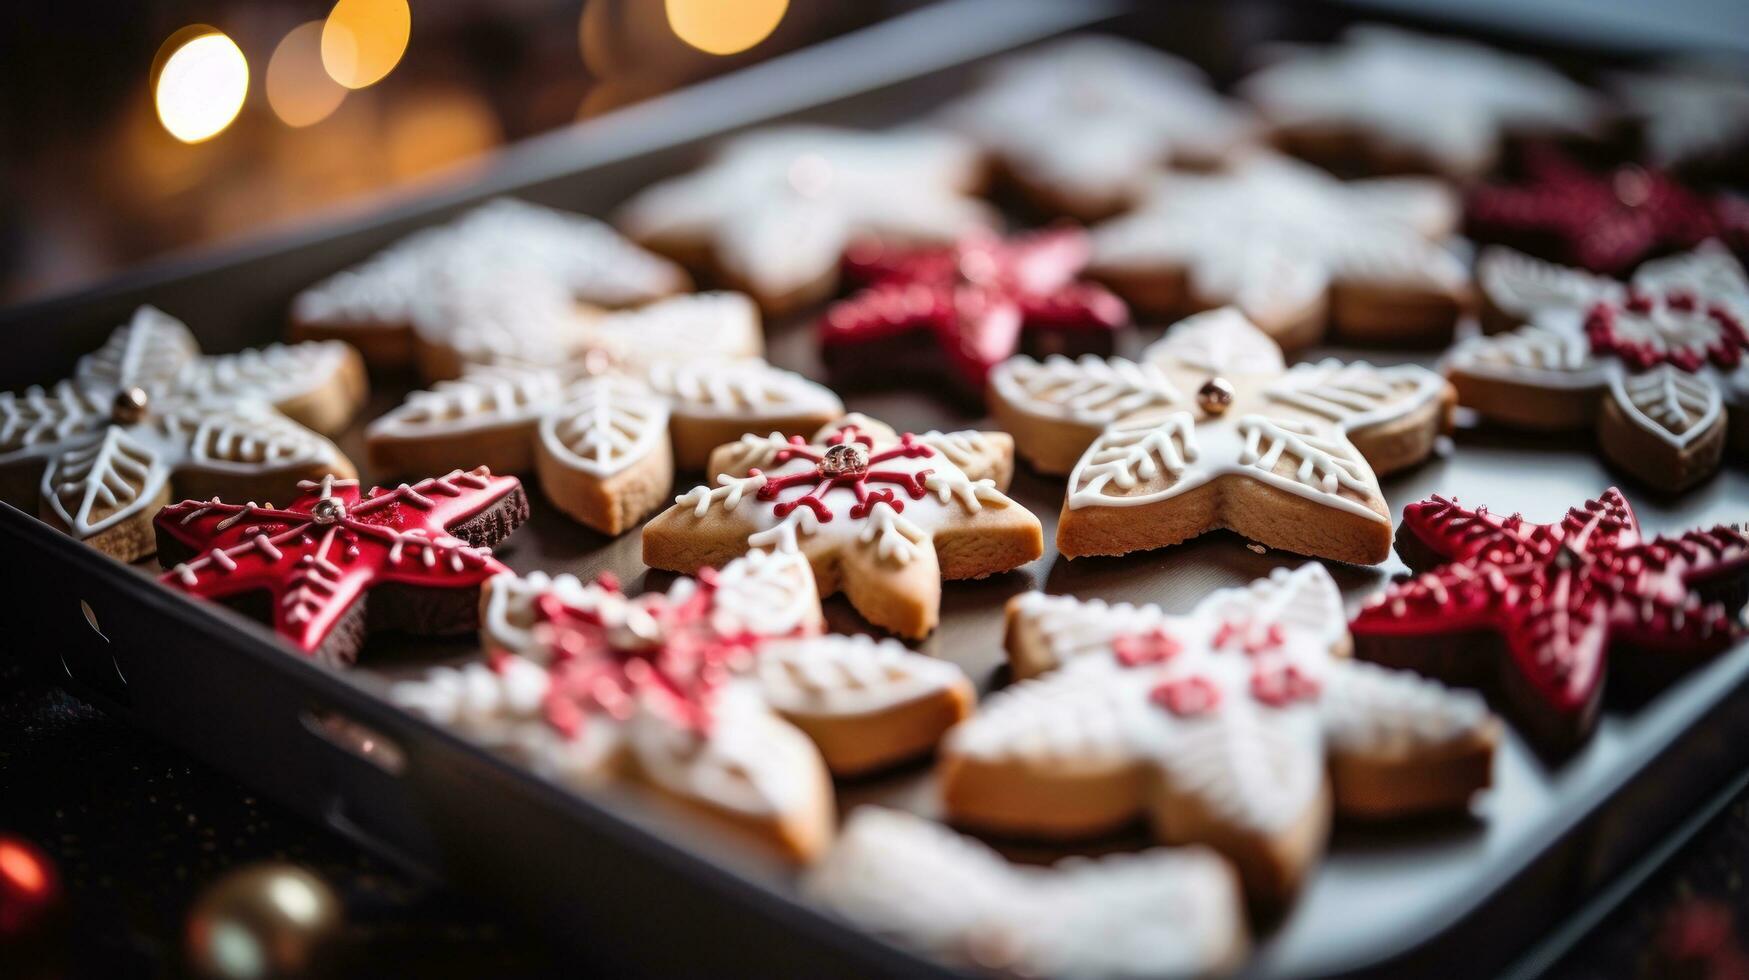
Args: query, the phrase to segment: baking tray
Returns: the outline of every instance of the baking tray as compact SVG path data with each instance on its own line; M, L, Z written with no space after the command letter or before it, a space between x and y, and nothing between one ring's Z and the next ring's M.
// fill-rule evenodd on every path
M3 603L14 655L62 678L72 689L371 850L536 922L587 967L650 974L946 975L949 971L826 916L798 896L794 872L709 821L626 788L579 795L547 783L385 703L378 695L392 677L474 655L472 644L374 640L352 672L333 671L286 654L266 630L221 608L193 603L0 504L0 556L13 571ZM0 313L10 357L0 362L0 383L10 388L57 378L140 302L152 302L187 320L210 352L277 340L293 292L414 229L497 192L599 214L648 181L692 166L711 136L778 117L875 126L912 117L963 88L975 63L993 53L1117 15L1105 28L1158 41L1227 75L1254 39L1331 35L1349 16L1341 6L1162 5L1125 13L1108 6L964 0L913 11L883 25L531 143L477 173L406 196L377 211L158 265L91 291ZM1676 826L1749 761L1749 715L1737 702L1749 679L1749 645L1741 646L1653 694L1630 699L1611 692L1595 737L1575 756L1549 763L1509 732L1477 816L1380 827L1339 824L1324 864L1285 916L1261 923L1247 975L1449 975L1496 971ZM1116 559L1058 560L1052 551L1018 572L945 588L941 628L920 649L961 664L984 693L1003 682L1002 604L1026 588L1187 608L1211 589L1245 582L1294 557L1251 552L1233 535L1217 534L1175 548ZM1617 480L1579 440L1539 440L1466 428L1452 451L1383 485L1396 509L1435 491L1548 520ZM642 568L636 532L611 540L560 518L534 494L534 516L499 552L518 571L616 572L632 591L664 587L672 578ZM1742 519L1749 508L1749 474L1734 460L1711 482L1677 499L1626 488L1648 531ZM851 393L848 404L904 428L954 428L980 423L918 393ZM935 812L927 764L839 785L842 810L873 801ZM806 316L767 324L772 360L820 376ZM1050 542L1063 485L1020 469L1010 494L1040 516ZM1331 567L1351 606L1403 568L1395 561L1379 568ZM372 415L395 403L404 387L377 378ZM833 629L863 628L846 604L827 603ZM1016 860L1048 860L1065 850L1004 845ZM1140 835L1094 842L1089 851L1140 847ZM1326 348L1311 353L1400 361L1410 358ZM356 461L365 459L356 429L340 440ZM1161 332L1157 323L1127 341L1132 353Z

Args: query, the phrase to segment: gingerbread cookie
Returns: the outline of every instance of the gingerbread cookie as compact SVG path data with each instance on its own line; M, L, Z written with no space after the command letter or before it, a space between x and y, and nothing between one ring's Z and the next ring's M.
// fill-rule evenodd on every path
M1221 174L1172 173L1157 177L1134 211L1095 227L1091 275L1113 287L1139 309L1174 316L1223 305L1235 305L1289 351L1316 344L1331 330L1345 341L1398 346L1432 346L1448 344L1467 298L1468 269L1453 251L1452 233L1458 222L1457 198L1445 184L1427 178L1394 178L1344 182L1284 157L1259 153Z
M1217 591L1183 617L1159 609L1029 593L1010 601L1007 646L1017 684L988 698L979 713L953 730L942 746L942 793L949 820L966 827L1049 838L1073 838L1105 833L1145 816L1163 842L1207 844L1233 861L1251 899L1274 905L1294 895L1325 849L1332 799L1337 813L1376 819L1466 808L1474 793L1488 786L1500 726L1479 697L1403 672L1352 661L1341 595L1324 567L1312 562L1291 572L1282 568L1246 587Z
M897 244L945 243L1000 222L993 208L968 196L983 182L978 151L967 142L946 132L902 130L874 133L814 126L788 126L753 132L727 141L700 171L656 183L631 199L617 216L618 226L639 243L691 265L708 265L726 284L752 294L769 314L788 312L835 291L840 258L851 240L866 236Z
M1432 569L1392 586L1367 604L1350 625L1359 656L1420 671L1453 683L1494 688L1518 727L1544 748L1561 752L1582 742L1594 728L1610 655L1630 655L1629 664L1647 673L1666 676L1730 648L1746 632L1738 615L1749 581L1749 542L1740 529L1720 526L1645 541L1628 501L1613 487L1601 497L1569 511L1560 522L1546 525L1465 507L1439 496L1406 508L1401 550L1410 567Z
M453 329L478 329L470 314L491 313L508 297L513 304L519 289L532 295L556 294L568 300L567 306L623 307L639 304L686 290L690 280L678 266L636 247L600 221L511 199L498 199L475 209L448 224L415 233L353 268L346 269L298 294L291 308L291 330L298 339L342 339L356 346L375 369L402 369L415 364L420 346L440 346ZM539 332L545 322L516 323L512 317L498 315L502 325ZM509 289L499 288L499 281L508 275L519 283ZM541 308L542 300L531 297L524 308ZM537 336L530 345L534 349L549 338ZM454 376L440 371L427 377Z
M1112 555L1168 546L1223 526L1268 547L1369 565L1390 556L1391 519L1376 476L1420 463L1433 451L1436 434L1448 427L1453 394L1438 374L1413 365L1383 368L1331 360L1285 368L1277 345L1235 311L1225 308L1184 320L1146 351L1140 363L1122 359L1014 358L992 374L991 411L1031 464L1045 473L1069 473L1068 492L1058 525L1057 546L1063 556Z
M853 775L887 767L930 751L944 731L967 714L975 694L957 666L909 651L895 641L821 634L822 616L809 564L797 554L753 552L718 571L708 569L661 592L628 599L610 578L584 586L571 576L501 576L487 586L483 634L493 662L431 671L424 679L396 684L389 694L397 703L464 732L566 784L586 786L614 779L633 778L755 831L795 858L810 861L830 842L835 825L831 775Z
M1371 172L1433 172L1464 180L1483 176L1495 165L1508 136L1588 136L1599 130L1605 113L1600 101L1588 90L1541 63L1468 42L1428 36L1377 25L1349 28L1339 44L1327 47L1285 47L1285 57L1245 79L1239 87L1273 129L1276 142L1291 152L1340 169L1361 169Z
M759 351L758 312L744 296L725 293L675 297L634 312L603 318L622 324L605 342L567 360L549 357L545 363L473 368L461 378L409 395L404 403L371 423L366 436L374 469L401 474L481 462L500 472L536 472L544 494L565 513L600 532L617 535L641 520L669 494L675 469L702 470L713 448L751 429L806 434L843 414L842 402L826 388L755 359L726 358L712 353L725 336L744 336L735 346Z
M973 432L898 434L881 423L853 413L819 431L810 443L798 437L748 435L713 452L707 472L716 479L677 497L674 505L650 521L643 530L643 559L651 567L673 570L718 565L755 547L802 553L810 560L822 596L842 591L868 622L907 638L923 638L937 625L942 581L983 577L1018 567L1042 555L1042 531L1037 518L1002 492L1012 475L1013 443L1006 434Z
M290 491L299 480L354 473L352 464L334 444L319 434L342 429L365 400L366 380L357 352L339 342L280 345L228 355L203 356L187 327L157 309L145 305L97 351L80 359L70 380L0 396L0 489L5 499L120 560L130 562L153 553L152 516L174 496L232 495L261 497Z
M871 285L832 307L820 322L819 334L824 360L836 383L854 385L908 380L956 386L975 403L981 401L990 369L1025 348L1029 354L1111 354L1117 332L1129 319L1125 303L1104 289L1077 278L1091 252L1087 235L1078 229L1065 228L1002 239L992 235L975 236L948 247L898 251L875 244L852 248L845 258L848 275Z
M1630 286L1508 254L1484 254L1481 278L1494 309L1525 312L1524 327L1473 339L1454 348L1443 364L1461 402L1493 420L1521 428L1555 431L1596 425L1599 450L1612 463L1653 487L1675 493L1701 482L1716 470L1727 442L1749 452L1749 368L1743 363L1749 348L1749 280L1728 250L1711 242L1691 253L1645 264Z
M858 926L954 964L1013 976L1158 978L1224 975L1239 966L1247 947L1245 909L1231 868L1206 848L1154 849L1141 854L1066 860L1049 869L1012 865L987 847L931 821L899 811L865 805L850 816L837 843L804 881L805 892Z
M978 91L943 110L942 121L973 139L999 162L1003 175L1043 208L1087 220L1110 216L1131 204L1156 170L1168 164L1211 170L1244 151L1258 134L1255 121L1246 109L1213 93L1207 76L1194 65L1144 45L1116 37L1083 35L1056 42L998 62Z
M515 477L495 477L484 467L361 494L357 480L328 477L298 484L299 495L286 507L192 499L162 509L155 520L161 561L171 569L160 578L168 587L227 604L270 624L279 635L305 655L334 665L353 663L369 631L388 629L431 635L464 633L477 628L481 585L507 569L488 550L527 518L527 501Z
M1704 193L1693 190L1663 172L1629 164L1604 173L1590 171L1551 147L1540 147L1526 154L1524 178L1516 182L1488 184L1470 190L1466 204L1466 232L1477 241L1503 244L1554 261L1602 273L1625 274L1646 259L1694 247L1709 239L1720 239L1741 253L1749 252L1749 199L1722 193Z

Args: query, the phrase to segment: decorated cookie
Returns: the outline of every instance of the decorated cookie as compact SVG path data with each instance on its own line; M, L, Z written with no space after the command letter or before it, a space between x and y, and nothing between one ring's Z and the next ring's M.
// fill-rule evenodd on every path
M1068 491L1058 524L1057 547L1063 556L1113 555L1172 545L1223 526L1268 547L1369 565L1390 556L1391 519L1376 476L1420 463L1432 452L1436 435L1449 425L1452 389L1434 372L1412 365L1385 368L1328 360L1285 369L1278 346L1231 308L1200 314L1173 327L1136 362L1120 359L1014 358L992 374L990 400L994 417L1013 436L1022 456L1042 473L1069 473Z
M977 92L949 106L941 116L948 125L973 139L999 162L1005 176L1045 209L1091 221L1124 209L1145 188L1149 175L1167 164L1212 170L1243 150L1258 134L1249 111L1214 94L1205 75L1194 65L1140 44L1110 36L1078 36L1000 61Z
M992 208L968 196L982 181L982 169L976 148L949 133L911 130L875 133L810 126L789 126L759 131L729 140L701 170L657 183L631 199L617 216L620 227L639 243L693 265L707 265L727 284L752 294L769 314L786 312L829 295L836 287L840 259L851 240L866 236L897 244L948 243L977 230L1000 224Z
M206 599L220 601L270 623L280 636L305 655L333 665L354 662L369 630L390 629L429 635L464 633L477 628L481 585L505 569L488 550L528 517L527 502L518 481L481 468L362 494L357 480L327 477L298 484L298 494L287 507L193 499L164 508L155 520L161 562L170 567L160 580L169 587Z
M893 640L819 634L823 621L809 563L797 554L753 552L721 569L678 581L669 591L628 599L610 578L586 585L571 576L500 576L486 587L483 635L493 661L457 669L441 668L391 689L394 701L459 730L566 784L586 786L631 777L752 829L803 861L817 856L834 834L832 775L852 775L882 768L930 752L944 731L967 714L974 696L970 683L953 664L911 652Z
M1125 303L1101 287L1077 279L1089 256L1089 239L1083 231L1065 228L1006 239L984 234L947 247L898 251L875 244L850 250L846 260L848 274L871 285L832 307L820 323L820 341L827 366L839 384L885 383L906 378L938 384L945 379L980 402L991 368L1024 348L1031 354L1109 354L1114 350L1116 331L1129 322Z
M1198 977L1225 974L1238 966L1247 948L1245 913L1237 882L1228 864L1207 848L1155 849L1140 854L1066 860L1049 869L1012 865L987 847L931 821L900 811L865 805L850 816L838 841L804 881L805 892L858 926L951 963L1013 976L1148 978Z
M1042 555L1042 531L1037 518L1003 493L1012 474L1013 441L1006 434L974 432L899 434L881 423L854 413L824 428L809 442L797 437L748 435L713 452L708 469L715 482L689 490L643 528L643 559L651 567L673 570L719 565L756 547L803 554L809 559L822 596L842 591L868 622L905 637L922 638L937 625L942 580L981 578L1026 564Z
M702 470L713 448L750 430L775 430L796 435L812 432L844 412L839 399L824 387L755 359L711 355L727 334L745 338L734 346L756 353L760 347L757 310L743 295L722 293L675 297L634 312L608 315L624 338L606 336L609 343L537 365L525 362L473 368L462 377L413 394L366 429L372 467L387 473L421 472L482 462L499 472L537 473L543 492L562 512L603 533L618 534L636 524L669 494L675 469Z
M1054 839L1104 834L1146 816L1156 837L1168 843L1209 845L1233 861L1252 900L1276 904L1295 894L1325 849L1332 799L1337 813L1373 819L1464 809L1477 791L1488 786L1500 727L1480 698L1417 676L1351 660L1342 598L1324 567L1312 562L1291 572L1281 567L1247 587L1217 591L1183 617L1159 609L1030 593L1010 601L1007 646L1016 684L988 698L979 712L951 732L942 747L941 780L946 813L954 823L984 830Z
M1749 156L1749 79L1740 66L1696 62L1671 64L1653 72L1621 74L1612 78L1612 89L1641 127L1645 151L1652 164L1691 173L1715 174L1728 179L1740 175Z
M596 307L621 307L639 304L688 289L689 280L680 268L635 246L606 225L594 219L510 199L498 199L469 212L447 225L418 232L359 264L310 287L295 298L291 312L292 334L301 339L342 339L356 346L374 368L394 369L410 367L422 355L441 363L447 355L442 346L453 330L482 328L468 316L485 310L505 326L531 331L531 349L548 341L539 318L502 315L506 297L515 304L521 291L523 310L551 309L550 297ZM438 370L427 378L455 376Z
M193 336L181 322L148 305L139 309L99 350L80 359L70 380L0 395L0 494L21 508L38 511L44 520L120 560L129 562L153 553L152 516L175 496L233 495L262 497L290 492L300 479L353 475L353 465L333 443L317 433L341 430L364 401L367 385L358 353L338 342L279 345L227 355L202 356Z
M1526 154L1524 178L1518 182L1486 184L1470 190L1466 204L1466 230L1475 240L1506 245L1544 258L1601 273L1625 274L1648 258L1694 247L1708 239L1719 239L1749 253L1749 199L1723 194L1701 194L1660 171L1627 164L1607 172L1592 172L1552 148L1542 147Z
M1691 253L1645 264L1629 286L1500 250L1483 254L1478 272L1496 321L1516 312L1523 327L1473 339L1454 348L1443 364L1461 403L1500 423L1527 429L1563 430L1596 425L1600 452L1614 464L1653 487L1675 493L1697 484L1716 471L1728 439L1737 450L1749 451L1749 370L1743 362L1749 350L1749 280L1728 250L1710 242Z
M1737 613L1749 584L1749 541L1739 528L1720 526L1645 541L1628 501L1613 488L1552 524L1535 524L1516 514L1503 516L1438 497L1406 507L1401 552L1412 567L1431 569L1395 585L1368 603L1350 625L1358 656L1416 670L1456 683L1495 689L1517 727L1548 749L1563 750L1585 739L1594 727L1611 652L1645 676L1667 676L1731 647L1745 632Z
M1244 79L1239 90L1258 108L1280 144L1297 154L1343 169L1359 166L1372 172L1414 170L1467 179L1484 175L1495 165L1507 136L1587 136L1598 130L1604 112L1595 95L1543 64L1464 41L1426 36L1374 24L1349 29L1337 46L1289 48L1279 62Z
M1344 182L1284 157L1259 154L1221 174L1170 173L1156 178L1134 211L1095 227L1091 275L1111 285L1140 310L1175 316L1223 305L1235 305L1286 349L1297 350L1320 342L1331 328L1345 341L1398 346L1427 346L1448 344L1467 297L1468 271L1453 251L1451 235L1459 220L1456 196L1444 184L1427 178L1394 178Z

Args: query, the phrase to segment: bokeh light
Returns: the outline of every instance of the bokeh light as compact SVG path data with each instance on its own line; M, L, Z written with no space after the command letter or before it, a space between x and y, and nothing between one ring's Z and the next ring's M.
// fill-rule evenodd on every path
M324 24L321 38L321 59L327 74L341 85L351 89L363 88L379 81L393 69L404 53L410 37L411 18L407 0L339 0L331 10Z
M265 89L268 102L275 114L290 127L302 127L312 125L326 118L336 110L345 98L348 90L332 79L324 69L321 48L324 25L323 21L310 21L295 28L282 39L272 54L265 75Z
M232 38L214 29L201 26L180 30L160 49L161 67L155 72L154 101L160 122L171 135L185 143L198 143L219 134L234 120L243 105L248 89L248 62Z
M773 32L787 11L788 0L665 0L667 19L676 35L695 48L716 55L734 54L753 47Z

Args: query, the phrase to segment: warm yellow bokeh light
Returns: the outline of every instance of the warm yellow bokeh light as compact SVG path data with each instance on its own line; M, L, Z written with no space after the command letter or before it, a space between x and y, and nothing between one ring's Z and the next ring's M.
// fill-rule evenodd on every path
M382 79L395 67L406 49L410 35L411 18L407 0L338 0L324 23L321 39L321 58L327 73L342 86L353 89L364 88Z
M155 106L162 125L177 139L187 143L201 142L222 132L235 118L243 105L248 89L248 66L245 57L234 41L223 33L209 30L185 40L164 59L154 85Z
M324 69L321 52L323 21L310 21L295 28L283 38L272 54L265 75L265 91L270 107L281 120L291 127L304 127L320 122L334 112L345 98L347 89L333 80Z
M710 54L727 55L743 51L759 43L773 32L787 11L788 0L665 0L667 19L675 34L688 44Z

